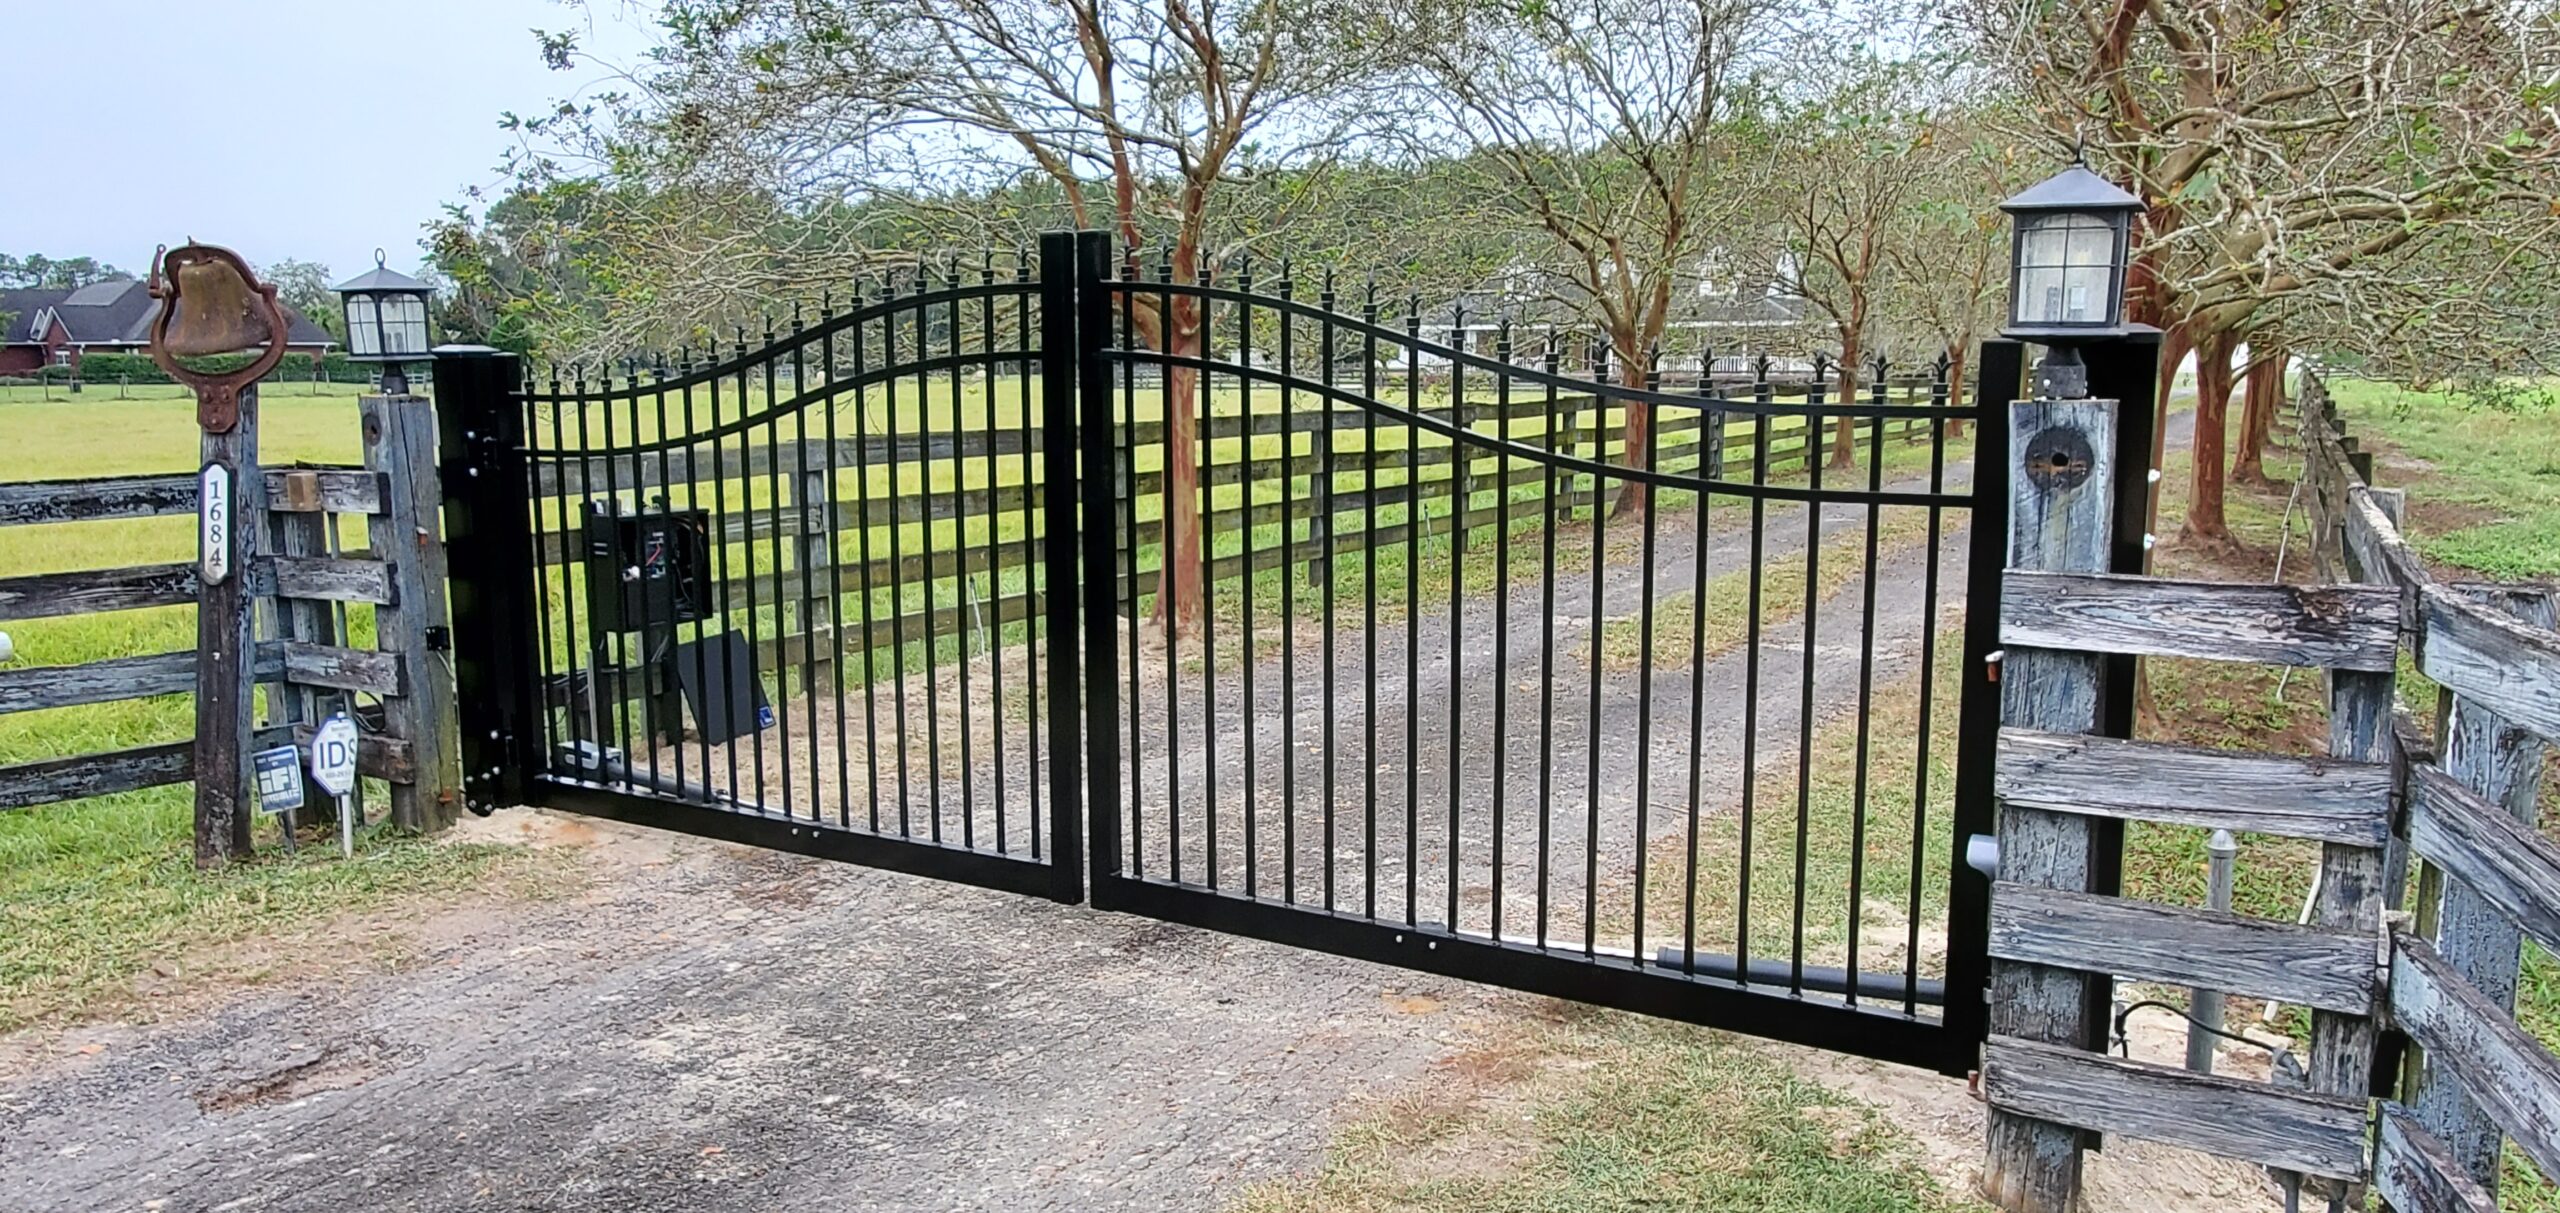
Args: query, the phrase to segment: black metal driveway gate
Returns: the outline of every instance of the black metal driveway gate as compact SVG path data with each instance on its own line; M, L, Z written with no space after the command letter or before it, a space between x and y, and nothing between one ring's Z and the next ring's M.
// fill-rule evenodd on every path
M2002 490L1970 469L2004 466L2002 427L1948 398L1948 374L1894 384L1879 364L1855 399L1833 400L1827 364L1624 357L1566 330L1251 273L1177 284L1087 234L1046 237L1037 256L921 264L722 348L526 377L512 357L467 351L439 358L457 659L474 804L533 803L1125 911L1401 966L1962 1073L1982 1036L1986 883L1959 862L1964 838L1987 830L1996 690L1985 676L2006 524ZM2016 380L2014 352L1992 351L1984 383Z

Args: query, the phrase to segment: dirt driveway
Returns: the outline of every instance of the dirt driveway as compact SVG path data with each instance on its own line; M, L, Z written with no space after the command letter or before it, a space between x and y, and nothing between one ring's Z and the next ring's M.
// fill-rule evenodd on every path
M1529 999L1081 908L518 810L493 823L579 844L598 868L589 893L549 904L451 908L391 946L376 938L332 960L372 971L349 980L308 979L153 1028L113 1027L18 1043L0 1067L0 1210L403 1210L1210 1209L1248 1182L1310 1168L1337 1111L1422 1074Z

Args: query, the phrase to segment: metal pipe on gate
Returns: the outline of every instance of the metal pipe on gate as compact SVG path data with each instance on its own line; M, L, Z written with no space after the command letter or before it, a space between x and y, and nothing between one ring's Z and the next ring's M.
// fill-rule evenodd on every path
M1733 955L1701 952L1694 955L1696 976L1743 981L1747 984L1793 987L1799 970L1787 959L1752 959L1747 966L1747 976L1737 976L1736 959ZM1896 973L1863 971L1857 973L1855 994L1857 998L1899 1002L1908 994L1920 1005L1944 1006L1945 988L1942 980L1922 978L1907 988L1905 977ZM1848 971L1843 967L1807 964L1801 968L1801 988L1807 992L1847 996L1851 985ZM1658 948L1655 963L1664 969L1687 973L1689 956L1676 946Z
M2224 994L2220 990L2192 989L2186 1056L2187 1069L2199 1073L2212 1074L2216 1039L2224 1024ZM2233 898L2237 849L2236 841L2228 830L2216 829L2208 842L2208 908L2228 912Z

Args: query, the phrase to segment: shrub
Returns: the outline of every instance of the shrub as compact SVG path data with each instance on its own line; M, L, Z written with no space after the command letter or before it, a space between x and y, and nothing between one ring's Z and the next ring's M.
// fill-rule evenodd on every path
M163 384L173 382L146 353L92 352L81 358L76 377L88 382L107 383ZM333 383L369 383L374 372L369 364L354 362L337 352L319 358L320 378ZM292 351L284 355L268 379L281 382L309 382L313 377L313 356ZM198 359L192 364L211 372L229 371L248 364L256 356L248 354L229 354ZM60 382L74 377L70 368L46 367L44 376Z

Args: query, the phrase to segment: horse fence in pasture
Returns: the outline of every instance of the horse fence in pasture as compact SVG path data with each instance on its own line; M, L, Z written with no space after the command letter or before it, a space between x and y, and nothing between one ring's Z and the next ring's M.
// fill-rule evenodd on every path
M239 527L246 567L204 560L0 577L0 623L19 624L13 662L0 668L0 713L66 710L160 696L194 695L196 736L85 753L69 753L0 768L0 809L28 809L67 800L190 781L208 748L245 763L236 751L306 745L320 719L343 710L359 724L358 771L388 785L391 821L419 831L449 823L461 805L453 729L433 421L424 398L368 396L358 402L366 462L353 467L269 467L225 482L208 517L204 476L195 473L0 484L0 526L60 527L69 551L104 523L178 516L205 518L207 528ZM204 661L221 644L84 661L61 661L52 655L94 646L74 628L81 618L198 605L217 563L220 577L242 586L249 661ZM254 819L226 800L225 810L198 814L199 854L245 854ZM223 438L254 467L256 415L253 393L237 429ZM315 792L306 811L331 816L335 807ZM291 846L293 815L286 812L279 840ZM361 789L351 807L364 813Z

